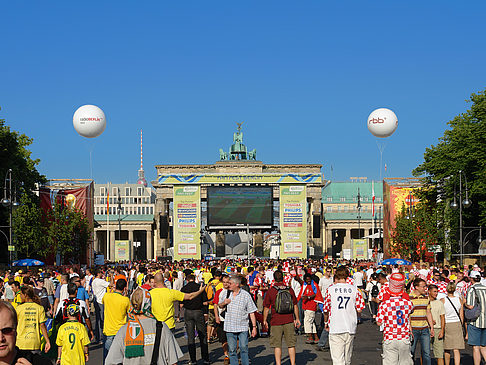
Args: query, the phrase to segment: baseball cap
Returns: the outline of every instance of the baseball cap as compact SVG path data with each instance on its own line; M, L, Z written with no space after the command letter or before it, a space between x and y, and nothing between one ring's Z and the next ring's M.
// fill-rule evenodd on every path
M472 271L474 272L471 272L470 277L473 278L480 278L481 276L482 275L478 272L476 271Z
M79 305L75 304L69 304L66 309L66 311L69 316L73 316L73 317L77 315L78 314L80 310Z

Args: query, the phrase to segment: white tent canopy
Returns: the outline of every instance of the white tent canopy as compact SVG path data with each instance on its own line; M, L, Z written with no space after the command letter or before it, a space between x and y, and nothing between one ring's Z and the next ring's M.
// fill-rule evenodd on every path
M374 239L372 238L378 239L383 237L383 234L379 232L377 232L375 233L361 238L364 239Z

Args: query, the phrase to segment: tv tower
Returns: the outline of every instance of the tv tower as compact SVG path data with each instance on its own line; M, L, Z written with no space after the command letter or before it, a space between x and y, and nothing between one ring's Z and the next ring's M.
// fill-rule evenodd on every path
M141 128L140 135L140 142L141 146L140 155L141 160L140 161L140 168L138 171L138 179L137 183L142 185L145 187L147 187L147 182L145 178L143 167L143 143L142 134L142 130Z

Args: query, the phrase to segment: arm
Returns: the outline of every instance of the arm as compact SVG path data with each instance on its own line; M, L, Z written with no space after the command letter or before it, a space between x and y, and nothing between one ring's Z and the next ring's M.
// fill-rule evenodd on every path
M59 298L55 298L54 305L53 315L55 316L57 312L58 304L59 306L59 300L60 302Z
M94 338L94 333L92 327L91 321L89 315L90 314L85 314L85 321L89 331L90 335L90 339L93 340Z
M426 313L427 317L427 321L429 325L430 329L430 336L433 337L434 337L435 333L434 332L434 324L430 308L430 307L431 306L427 307L427 311Z
M41 323L40 326L41 332L46 342L45 349L45 351L43 352L47 353L50 349L51 346L50 343L46 326L45 327L45 323Z
M256 337L257 333L257 327L255 314L254 312L250 314L250 319L252 323L252 330L251 335L252 337Z
M184 300L191 300L198 296L205 290L205 286L203 285L197 292L189 293L184 293Z
M445 327L445 315L440 315L441 328L438 338L441 339L444 337Z
M216 323L220 324L221 322L219 314L218 305L214 305L213 310L215 315L215 319Z
M270 308L264 307L263 316L263 326L264 324L265 328L268 328L268 324L267 321L268 315Z
M294 307L294 326L297 328L299 328L301 325L299 317L299 310L298 305L295 304Z
M60 364L61 360L62 348L62 346L59 346L58 349L58 355L57 359L56 364Z
M85 360L87 363L89 359L89 353L88 346L84 346L84 350Z

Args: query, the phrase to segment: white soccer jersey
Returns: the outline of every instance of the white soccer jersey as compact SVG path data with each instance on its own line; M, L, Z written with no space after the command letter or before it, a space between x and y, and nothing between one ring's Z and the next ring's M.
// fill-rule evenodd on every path
M357 288L353 285L342 283L336 283L328 288L325 300L324 301L324 312L327 312L329 316L329 334L339 334L346 333L355 334L357 325L357 311L363 311L365 304L361 294Z

